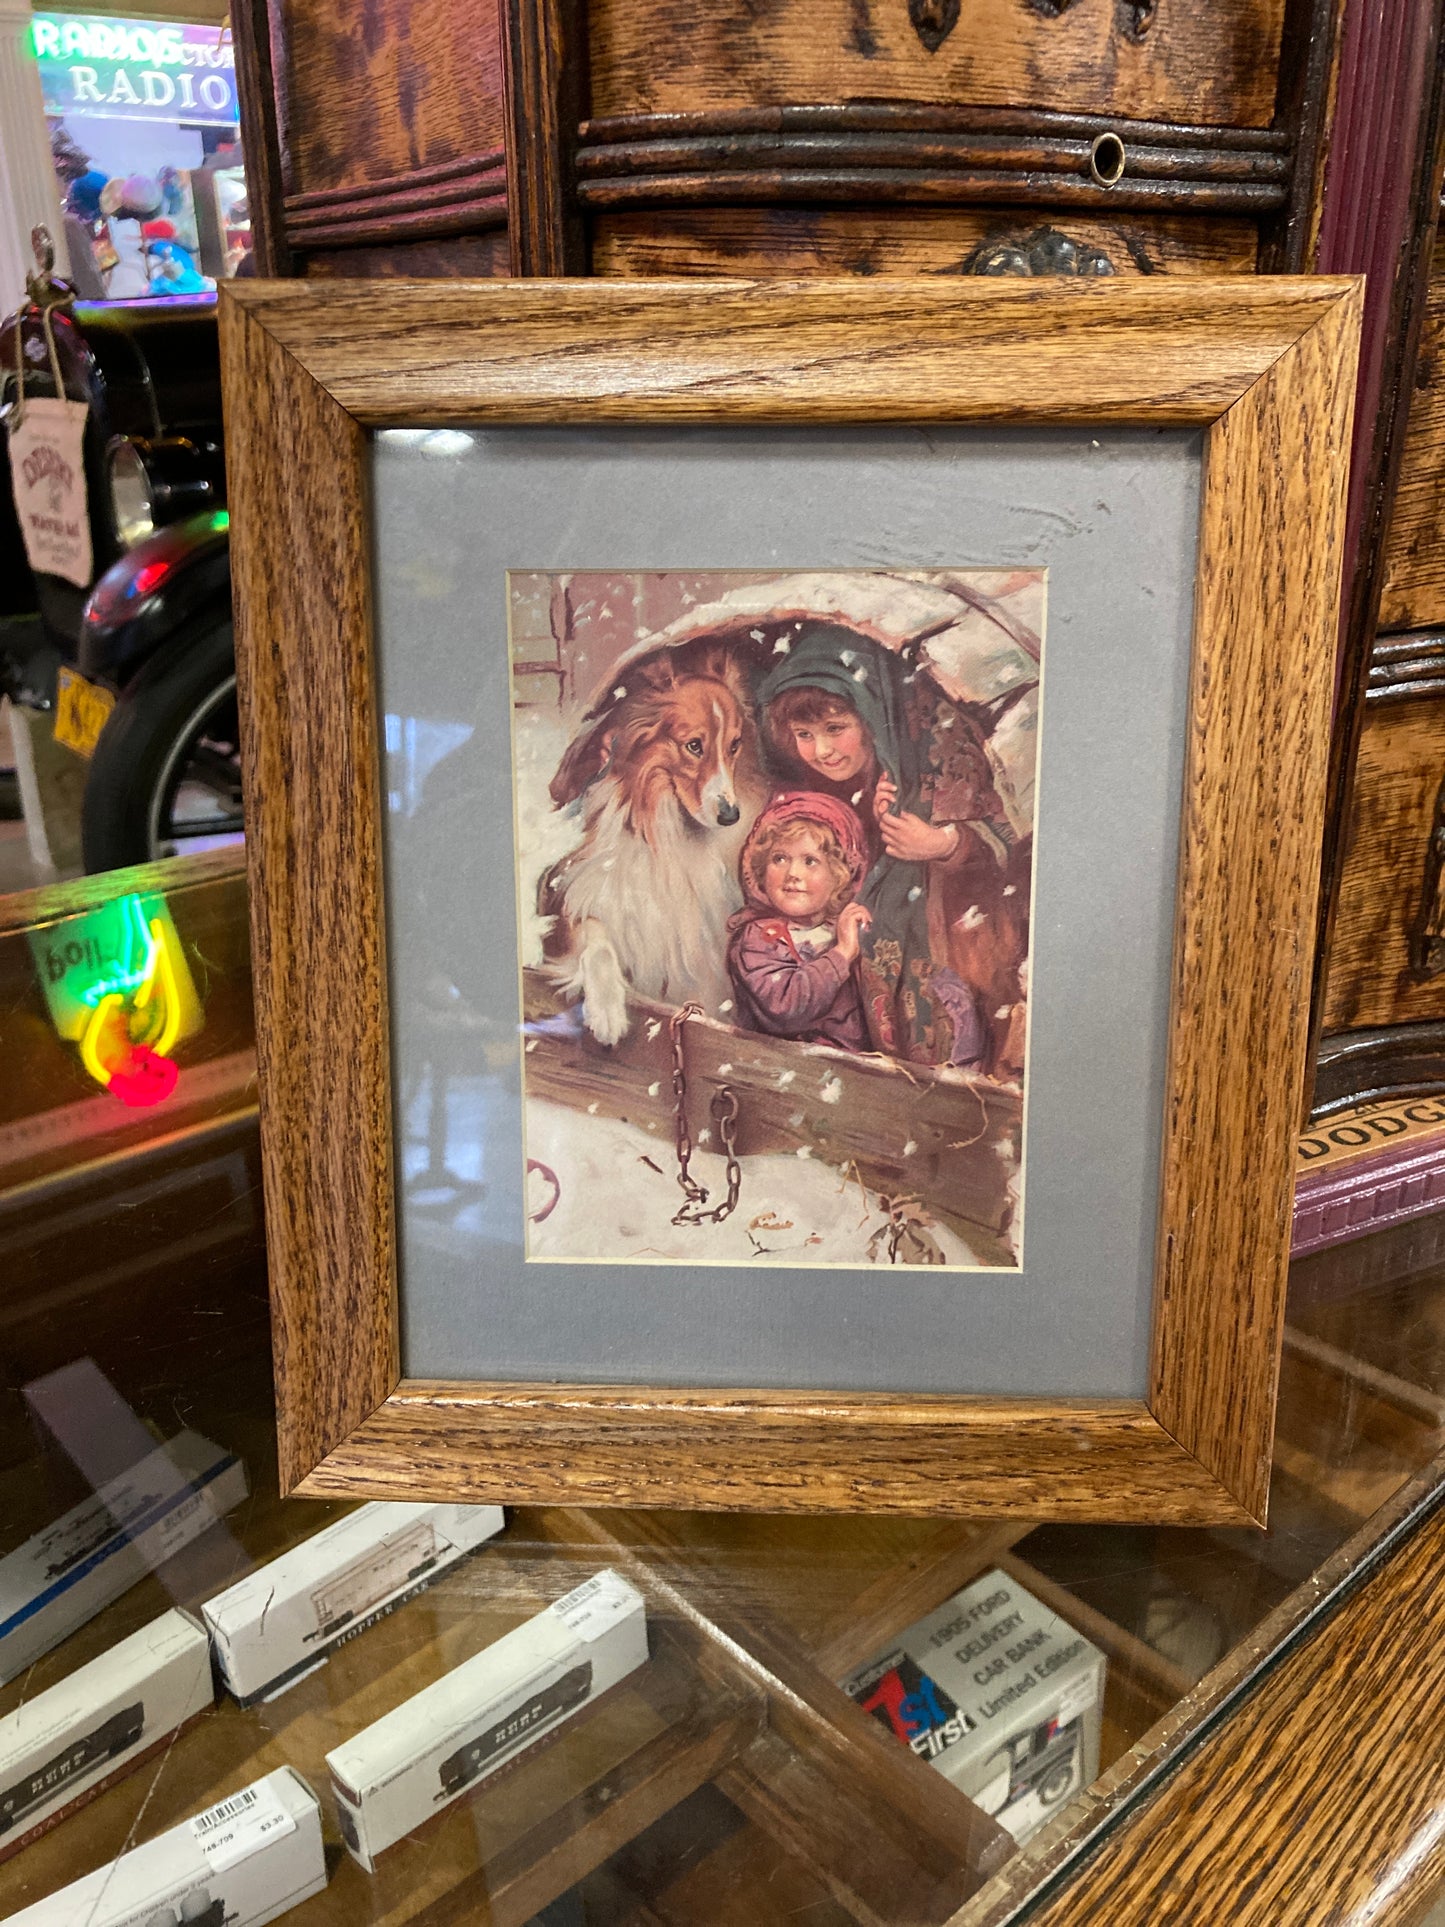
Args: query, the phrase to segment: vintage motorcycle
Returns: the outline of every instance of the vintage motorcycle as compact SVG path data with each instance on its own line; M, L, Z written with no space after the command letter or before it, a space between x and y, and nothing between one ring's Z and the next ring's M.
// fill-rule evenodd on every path
M89 759L82 809L83 863L92 872L218 844L241 835L242 815L215 296L84 304L54 275L50 240L39 229L27 303L0 326L0 430L14 421L17 400L56 394L57 371L65 397L87 405L82 450L93 562L90 582L80 588L58 575L9 567L0 615L0 694L54 716L55 738ZM10 526L0 533L0 550L24 559L9 486L0 491Z

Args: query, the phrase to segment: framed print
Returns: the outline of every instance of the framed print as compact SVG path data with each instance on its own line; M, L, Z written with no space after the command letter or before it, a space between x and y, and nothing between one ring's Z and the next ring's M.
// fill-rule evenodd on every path
M1296 1132L1302 1101L1359 289L1353 280L1242 279L1224 282L237 284L224 292L223 331L282 1483L314 1495L1238 1522L1265 1515Z

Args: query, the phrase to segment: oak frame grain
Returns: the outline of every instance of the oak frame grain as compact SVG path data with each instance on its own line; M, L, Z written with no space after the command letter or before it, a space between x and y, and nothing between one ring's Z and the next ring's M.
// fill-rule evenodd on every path
M1149 282L234 283L224 291L221 328L234 550L282 1485L308 1494L793 1510L846 1509L1210 1524L1263 1519L1282 1323L1294 1131L1306 1075L1310 940L1316 900L1360 283L1350 279L1160 280ZM804 421L1191 425L1204 430L1205 458L1150 1378L1146 1401L401 1381L393 1226L390 1068L367 508L367 430L409 424ZM355 1013L344 1052L333 1042L335 1011Z

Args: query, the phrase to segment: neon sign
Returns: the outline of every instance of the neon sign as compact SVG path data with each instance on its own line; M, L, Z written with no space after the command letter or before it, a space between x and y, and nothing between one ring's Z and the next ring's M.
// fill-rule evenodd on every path
M216 27L39 12L32 17L30 41L41 75L45 111L53 116L86 111L120 118L228 125L239 122L234 73L234 50L229 37Z
M94 1081L130 1108L158 1104L174 1090L180 1073L170 1053L178 1042L201 1027L203 1013L164 897L128 895L100 909L30 933L29 938L54 1028L63 1039L77 1044L82 1064Z

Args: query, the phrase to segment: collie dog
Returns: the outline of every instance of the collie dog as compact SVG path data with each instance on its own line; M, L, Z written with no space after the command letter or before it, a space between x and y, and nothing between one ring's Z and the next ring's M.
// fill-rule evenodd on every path
M744 679L727 651L674 651L629 665L605 715L569 748L549 788L555 806L579 808L583 827L582 842L542 878L538 907L554 920L546 948L552 979L565 995L583 1000L585 1025L601 1043L616 1044L627 1032L626 988L678 1005L694 999L715 1016L731 996L725 964L728 917L743 904L737 871L741 845L764 799L756 761L756 733Z

